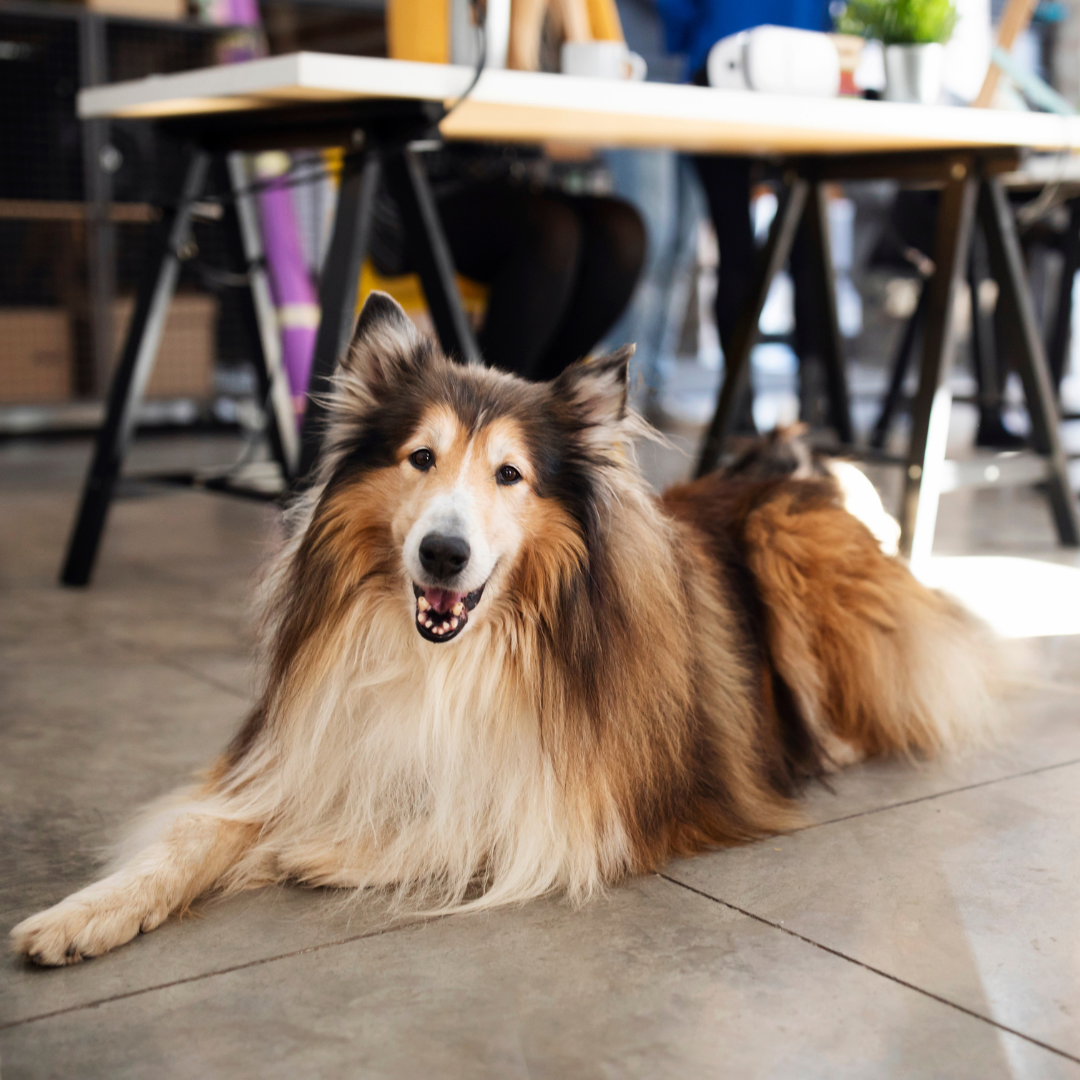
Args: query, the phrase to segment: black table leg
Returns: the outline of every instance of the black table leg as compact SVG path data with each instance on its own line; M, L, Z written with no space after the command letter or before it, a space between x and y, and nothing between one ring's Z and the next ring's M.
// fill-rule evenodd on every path
M388 189L399 206L405 228L410 259L420 278L431 317L444 351L450 356L467 363L481 361L480 352L461 302L452 258L439 216L436 203L418 154L407 148L388 156L385 166Z
M912 427L901 512L900 554L915 560L929 555L933 540L952 399L946 382L955 349L955 313L957 296L961 290L967 263L977 190L971 164L957 160L940 196L936 230L933 274L924 287L926 294L926 315L918 389L912 406Z
M887 440L889 430L900 404L904 384L910 365L911 358L918 333L924 321L929 291L925 282L920 282L920 292L915 310L905 325L892 363L890 381L882 408L870 438L870 446L877 449L883 449Z
M1054 388L1060 395L1060 387L1065 370L1070 339L1073 308L1072 300L1075 277L1080 270L1080 197L1069 201L1069 221L1062 248L1064 258L1053 324L1047 347L1047 358Z
M89 582L114 489L136 422L136 414L153 369L168 310L179 277L181 253L190 238L191 204L203 191L209 167L209 155L195 150L189 161L178 205L162 219L160 242L153 245L153 261L142 281L123 351L110 388L105 419L97 437L94 455L84 486L81 503L60 579L67 586L84 586Z
M1003 315L1012 328L1015 337L1017 369L1022 381L1031 424L1031 438L1034 451L1047 458L1049 498L1060 541L1065 546L1080 547L1080 510L1069 484L1067 460L1059 439L1059 418L1041 337L1026 280L1026 273L1013 211L1000 181L989 179L982 183L979 204L980 217L986 239L991 268L999 286L999 303L1004 305Z
M300 462L296 480L302 483L307 479L318 457L322 441L327 413L324 400L331 388L332 378L339 358L348 344L354 321L361 268L368 247L373 209L381 172L381 163L377 153L371 152L360 158L347 158L339 192L330 246L322 270L320 285L321 314L309 381L307 403L302 427Z
M279 464L286 484L291 482L296 473L299 457L299 435L289 382L283 366L280 334L268 276L260 226L254 199L250 192L250 178L241 153L230 153L226 160L234 204L226 210L228 238L235 262L248 280L241 299L241 316L253 356L260 401L264 409L271 452Z
M827 195L823 183L813 182L809 193L804 220L814 288L815 342L825 371L830 411L830 421L841 444L852 445L854 438L841 335L838 322L835 276L829 232Z
M716 409L701 449L694 476L701 477L716 468L723 450L725 438L732 419L742 380L747 376L750 354L757 335L758 325L769 289L776 274L786 263L808 198L809 183L798 177L792 182L780 203L767 240L745 308L731 336L731 342L724 359L724 377Z

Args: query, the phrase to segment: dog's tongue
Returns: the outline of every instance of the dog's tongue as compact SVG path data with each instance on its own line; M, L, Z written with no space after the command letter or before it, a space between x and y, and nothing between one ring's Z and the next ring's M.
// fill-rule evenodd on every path
M441 614L448 612L464 598L463 593L442 589L424 587L423 595L433 610Z

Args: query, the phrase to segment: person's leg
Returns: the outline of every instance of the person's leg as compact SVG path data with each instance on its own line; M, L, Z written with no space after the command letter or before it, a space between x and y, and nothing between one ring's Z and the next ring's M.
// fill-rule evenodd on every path
M973 229L972 249L968 265L972 315L970 347L973 369L978 386L979 419L976 435L976 447L1004 450L1022 449L1028 440L1012 431L1005 424L1004 414L1005 402L1004 397L1010 357L1015 356L1017 346L1014 328L999 304L991 316L983 311L980 302L981 282L990 279L989 257L985 237L980 228Z
M698 155L694 160L705 191L711 219L716 232L720 258L715 309L716 322L722 348L727 352L736 324L748 300L753 280L756 255L750 209L751 172L752 162L748 159ZM749 380L736 408L736 428L740 431L754 431L752 416L752 395Z
M490 287L487 315L477 340L485 360L492 365L535 379L538 363L570 303L581 252L581 227L577 215L557 198L502 184L470 185L439 198L439 208L455 266L463 274Z
M642 272L630 303L607 333L599 348L609 350L631 342L637 346L630 370L632 393L639 394L646 409L659 389L659 360L673 295L676 262L679 245L681 179L678 155L668 151L613 150L606 153L604 158L612 177L613 193L631 204L642 215L647 231L647 252Z
M563 197L563 203L580 221L582 242L576 277L568 306L553 337L538 360L534 377L540 380L552 379L567 366L593 349L626 307L637 283L645 257L646 233L640 215L627 203L608 197Z
M799 419L811 427L820 427L829 421L825 374L821 361L819 333L819 314L815 306L822 301L812 277L814 267L805 217L796 234L789 259L789 266L794 292L794 348L798 361Z

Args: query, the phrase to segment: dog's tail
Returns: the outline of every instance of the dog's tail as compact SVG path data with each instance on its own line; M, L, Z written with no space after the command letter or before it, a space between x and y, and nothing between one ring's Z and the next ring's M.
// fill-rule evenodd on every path
M882 753L929 755L992 736L1002 715L997 702L1003 688L1000 649L988 628L950 599L921 585L902 562L883 553L873 534L827 493L831 485L813 482L786 484L747 516L744 535L745 554L766 608L768 645L777 668L791 688L804 715L828 752L842 761Z

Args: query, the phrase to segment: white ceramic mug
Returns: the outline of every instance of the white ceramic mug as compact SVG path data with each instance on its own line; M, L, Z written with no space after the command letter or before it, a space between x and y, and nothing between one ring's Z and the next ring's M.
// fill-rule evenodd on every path
M609 40L595 41L565 42L561 49L561 69L563 74L576 76L638 81L646 79L647 65L643 57L629 50L623 42Z
M752 90L761 92L824 97L836 96L840 87L840 60L836 45L827 34L784 27L762 25L722 39L714 44L708 55L706 68L710 86L727 89Z

